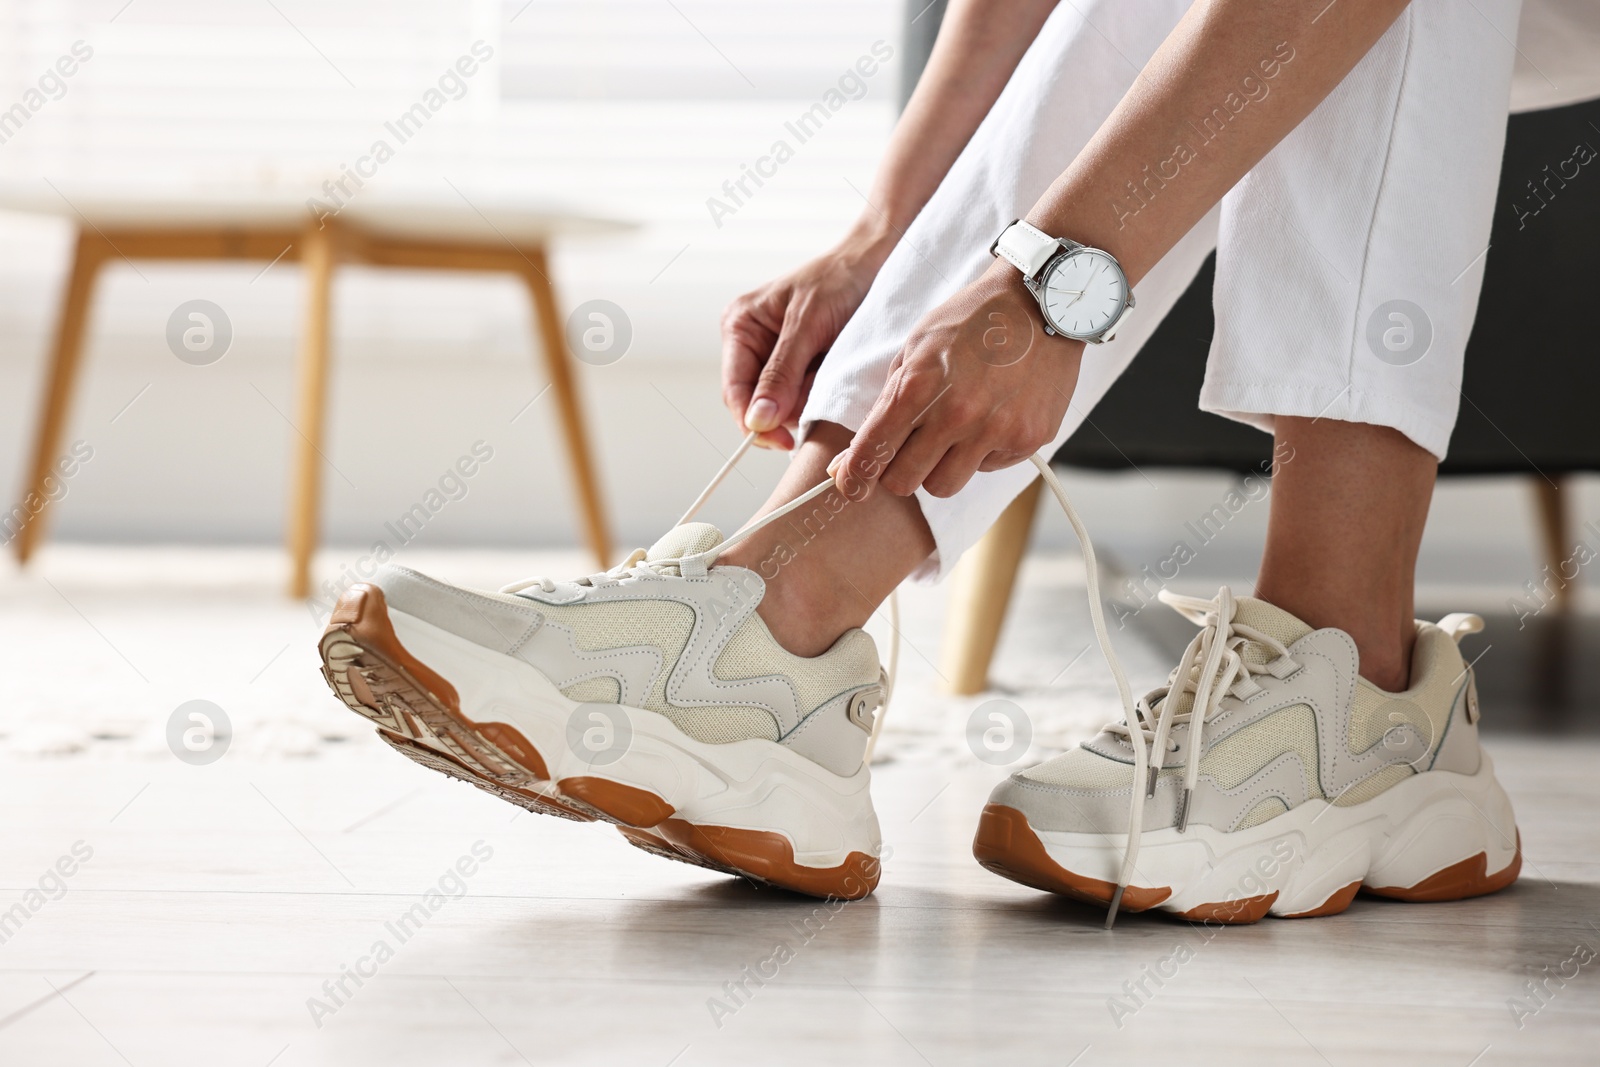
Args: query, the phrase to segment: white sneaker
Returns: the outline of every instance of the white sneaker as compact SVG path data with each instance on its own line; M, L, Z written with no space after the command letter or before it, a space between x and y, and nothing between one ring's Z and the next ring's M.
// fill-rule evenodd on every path
M880 839L864 755L885 688L873 639L852 629L819 657L799 658L780 647L755 611L766 590L760 575L741 567L711 565L727 545L712 525L684 524L616 570L573 581L529 580L496 593L461 589L393 565L342 596L320 641L325 678L344 704L376 723L384 739L423 765L475 783L533 811L617 823L631 842L652 851L816 896L859 899L878 884Z
M1478 741L1475 679L1456 646L1460 637L1483 627L1477 616L1452 615L1437 625L1418 621L1410 689L1388 694L1360 677L1354 640L1336 628L1315 629L1261 599L1235 598L1225 586L1212 601L1162 594L1163 599L1202 627L1167 683L1138 702L1134 727L1118 722L1078 748L1014 775L995 789L981 817L973 852L982 865L1010 880L1092 902L1132 911L1156 908L1185 918L1229 923L1338 914L1359 891L1409 901L1448 901L1493 892L1514 882L1521 868L1520 842L1510 803Z

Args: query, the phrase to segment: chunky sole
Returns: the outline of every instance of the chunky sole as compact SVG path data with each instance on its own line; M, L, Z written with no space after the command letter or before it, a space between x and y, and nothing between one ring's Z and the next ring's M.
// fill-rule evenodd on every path
M1231 924L1254 923L1265 917L1306 918L1336 915L1348 908L1358 892L1404 901L1435 902L1458 900L1494 892L1513 883L1521 870L1520 840L1511 807L1486 754L1476 775L1428 771L1405 780L1370 801L1342 808L1316 799L1257 826L1229 834L1203 826L1147 832L1141 842L1135 880L1126 889L1119 908L1124 911L1159 910L1187 920ZM1021 884L1099 905L1110 905L1127 836L1035 830L1021 810L992 803L983 811L972 849L983 867Z
M359 583L341 597L320 642L324 678L344 704L376 724L385 740L417 762L479 786L527 809L560 817L613 822L630 843L655 854L813 896L859 900L878 883L880 838L865 767L850 777L837 776L774 742L757 739L714 745L697 742L658 713L616 705L583 705L564 696L532 665L494 652L415 617L389 608L379 587ZM601 708L626 720L627 743L601 760L570 742L579 708Z

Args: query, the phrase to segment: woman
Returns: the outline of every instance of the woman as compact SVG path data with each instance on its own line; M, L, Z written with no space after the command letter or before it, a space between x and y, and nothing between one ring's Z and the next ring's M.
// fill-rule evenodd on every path
M907 574L945 571L1021 490L1127 364L1214 247L1216 326L1201 405L1274 433L1276 466L1267 546L1253 595L1169 599L1202 629L1168 682L1083 747L1012 776L983 809L974 853L990 869L1030 885L1120 907L1235 922L1342 911L1359 887L1415 900L1457 899L1509 885L1521 865L1512 810L1476 740L1476 693L1455 641L1481 624L1473 615L1420 624L1413 617L1413 572L1438 462L1449 439L1486 250L1512 71L1519 0L1104 0L953 0L926 72L900 121L859 221L833 251L733 303L724 319L724 395L740 427L795 455L759 522L728 539L707 524L682 524L618 570L569 583L534 578L495 594L469 593L394 567L344 597L322 646L334 690L416 759L492 786L528 807L618 822L640 847L823 896L859 897L877 884L879 838L863 758L882 691L876 649L859 627Z

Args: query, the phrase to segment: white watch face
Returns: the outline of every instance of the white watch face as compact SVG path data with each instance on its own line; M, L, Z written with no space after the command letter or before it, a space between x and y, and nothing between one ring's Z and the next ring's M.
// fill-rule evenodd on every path
M1126 281L1119 265L1109 254L1093 249L1082 249L1059 259L1043 280L1041 291L1042 303L1053 328L1067 336L1092 337L1109 327L1124 308L1127 296Z

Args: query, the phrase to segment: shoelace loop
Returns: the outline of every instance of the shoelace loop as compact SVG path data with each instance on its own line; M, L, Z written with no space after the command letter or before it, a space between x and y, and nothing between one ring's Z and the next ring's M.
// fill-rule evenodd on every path
M718 556L734 545L828 491L834 484L830 477L794 500L744 527L715 546L698 553L648 560L646 549L636 549L624 562L609 570L572 580L567 583L589 588L602 588L630 578L645 580L668 575L691 577L704 576ZM895 686L901 637L897 593L891 592L889 600L889 624L894 636L886 669L882 673L883 701L878 710L863 755L863 766L870 763ZM758 432L752 431L745 438L677 522L675 528L691 521L754 443ZM537 587L543 593L554 593L561 582L544 576L536 576L508 583L499 590L503 593L514 594Z
M1135 706L1135 718L1106 726L1106 731L1125 740L1137 753L1148 745L1151 760L1143 785L1142 797L1154 797L1161 761L1156 757L1181 748L1170 740L1174 728L1184 726L1190 736L1176 829L1186 831L1190 804L1197 781L1204 742L1204 727L1221 708L1224 697L1247 700L1263 689L1252 676L1265 673L1282 680L1298 669L1284 645L1272 636L1237 620L1237 602L1229 586L1222 586L1215 598L1207 599L1160 591L1158 598L1201 627L1170 674L1167 685L1151 692ZM1244 656L1244 644L1256 643L1277 654L1262 664ZM1140 822L1130 819L1130 846ZM1179 710L1184 694L1192 698ZM1139 804L1133 804L1134 813L1143 814Z
M1158 719L1154 737L1146 729L1147 718L1135 703L1124 671L1108 635L1099 584L1099 570L1093 543L1046 457L1036 454L1029 457L1069 520L1084 555L1089 609L1096 639L1115 681L1124 712L1124 724L1113 724L1126 733L1135 754L1135 781L1153 777L1148 743L1166 736L1160 731L1171 717L1166 709ZM675 558L646 561L644 550L638 550L617 568L576 580L577 584L601 587L632 577L647 578L675 571L683 576L703 576L718 556L764 527L812 501L835 486L831 478L746 526L711 549ZM1133 873L1138 848L1145 790L1134 788L1128 842L1119 881L1107 913L1106 928L1113 926L1121 900ZM1203 645L1208 668L1195 678L1206 694L1203 699L1197 697L1195 707L1209 707L1216 674L1227 656L1229 639L1205 642L1206 630L1191 648L1191 652ZM863 760L869 761L887 712L887 698L892 692L900 636L896 598L890 594L891 627L896 635L888 672L884 676L885 701L876 718ZM690 521L754 442L757 433L750 432L676 525ZM537 586L544 592L554 592L557 582L537 576L504 586L501 592L514 593ZM1211 602L1189 598L1169 597L1164 591L1161 597L1181 611L1208 609ZM1199 744L1191 747L1190 783L1197 772ZM1233 620L1231 593L1224 587L1229 606L1217 616ZM1237 672L1239 658L1234 652L1229 670Z

